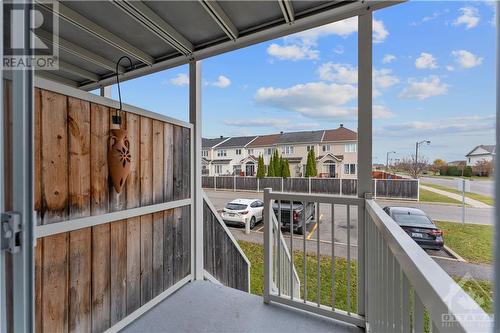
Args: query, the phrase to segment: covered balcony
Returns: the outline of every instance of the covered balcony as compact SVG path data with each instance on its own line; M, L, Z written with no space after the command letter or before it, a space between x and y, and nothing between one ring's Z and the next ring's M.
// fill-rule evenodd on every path
M36 1L35 9L47 17L58 17L58 27L45 23L35 30L37 37L59 49L59 70L2 71L1 166L0 174L2 225L8 232L2 241L0 293L0 332L232 332L301 331L324 332L475 332L492 330L492 320L372 199L372 12L400 3L389 1L199 1ZM263 296L249 294L252 279L250 262L202 190L202 163L201 61L206 58L351 17L358 18L358 180L356 197L276 192L266 187L264 195L264 217ZM189 63L189 123L109 99L109 85L131 79ZM290 211L286 217L282 208L294 201L314 204L316 217L322 208L331 211L331 231L335 223L346 224L347 246L342 251L330 244L328 258L320 257L321 239L312 246L304 236L283 238L283 229L299 222ZM115 178L108 153L121 139L119 129L127 132L120 151L126 153L127 177ZM30 29L21 23L14 31L4 31L3 38L29 42ZM331 271L321 271L320 260L330 260ZM320 292L322 285L332 286L325 295ZM125 54L132 61L116 63ZM26 23L31 12L23 6ZM338 267L344 267L345 275L339 275ZM100 88L101 96L90 92Z

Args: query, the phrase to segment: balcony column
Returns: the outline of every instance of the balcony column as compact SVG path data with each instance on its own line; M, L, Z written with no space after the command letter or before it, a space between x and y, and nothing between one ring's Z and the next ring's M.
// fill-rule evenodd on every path
M372 13L370 10L365 14L358 16L358 155L358 197L363 198L372 191ZM365 287L365 211L364 207L359 206L358 211L358 314L365 315L365 302L366 298Z
M500 331L500 248L500 182L500 159L497 155L498 147L500 147L500 68L500 15L496 14L496 40L497 44L496 57L497 66L496 67L496 105L496 147L493 162L495 177L495 214L494 223L496 232L495 233L495 245L494 254L496 259L495 262L494 278L495 284L494 289L497 291L494 296L494 305L495 303L494 312L495 324L493 331ZM497 1L496 6L497 14L500 9L500 3Z
M191 135L191 196L192 200L191 211L191 229L192 267L193 279L198 280L204 280L203 238L203 212L202 179L202 160L201 156L202 146L202 140L201 136L202 130L201 105L201 61L191 61L189 64L189 105L190 123L192 124Z

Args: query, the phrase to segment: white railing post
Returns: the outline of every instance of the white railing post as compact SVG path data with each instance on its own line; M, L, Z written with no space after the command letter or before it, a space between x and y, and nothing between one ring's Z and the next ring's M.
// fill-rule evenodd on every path
M260 180L261 179L257 178L257 192L260 192Z
M271 188L264 188L264 195L263 199L264 203L264 293L263 297L264 299L264 303L269 304L270 302L270 296L273 285L272 267L273 263L272 244L272 234L273 230L272 221L272 214L274 214L270 197L271 192Z
M417 202L421 201L420 200L420 180L418 177L417 182Z
M342 188L343 180L341 177L340 182L340 186L339 195L342 196Z
M217 191L217 187L216 180L217 176L215 174L214 177L214 191Z
M374 182L374 199L377 199L377 180L375 177Z
M236 192L236 176L233 176L233 192Z
M285 191L284 190L284 179L285 178L281 177L281 192Z
M311 177L308 177L308 193L311 194Z

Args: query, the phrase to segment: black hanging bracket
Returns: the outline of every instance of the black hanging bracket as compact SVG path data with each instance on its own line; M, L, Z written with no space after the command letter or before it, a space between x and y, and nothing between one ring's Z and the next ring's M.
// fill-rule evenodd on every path
M116 65L116 76L117 84L119 99L120 106L116 113L116 115L112 116L112 123L117 125L121 125L121 118L120 113L122 110L122 104L121 93L119 77L119 70L118 72L120 62L124 59L128 59L131 68L133 68L133 64L131 59L127 56L122 56L118 61Z

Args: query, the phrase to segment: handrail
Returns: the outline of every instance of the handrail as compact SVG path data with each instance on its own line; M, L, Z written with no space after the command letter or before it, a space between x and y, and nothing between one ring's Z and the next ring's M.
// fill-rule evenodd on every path
M448 329L455 332L460 331L464 332L484 330L484 321L471 321L470 314L483 319L490 318L475 301L432 259L426 253L392 218L383 211L381 207L372 200L366 200L366 209L374 224L387 244L409 282L418 293L421 301L428 311L433 323L443 322L443 315L451 315L456 325ZM367 265L374 264L367 261ZM441 330L446 331L446 327ZM367 267L367 271L371 268Z
M238 251L242 256L248 265L249 269L248 271L250 272L251 263L240 246L237 241L234 237L231 232L226 225L222 220L219 214L204 191L203 192L203 199L214 215L219 223L233 243Z

